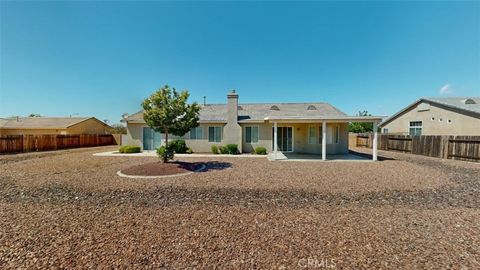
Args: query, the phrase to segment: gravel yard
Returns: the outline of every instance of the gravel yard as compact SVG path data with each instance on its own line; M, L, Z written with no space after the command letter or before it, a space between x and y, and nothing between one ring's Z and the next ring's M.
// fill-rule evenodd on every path
M380 162L273 162L258 158L181 158L189 162L206 162L206 171L183 176L159 179L130 179L117 176L116 171L158 160L150 157L98 157L91 154L113 149L106 147L31 154L0 156L0 269L61 267L66 268L187 268L318 268L433 268L480 269L480 164L379 151L379 155L391 158Z

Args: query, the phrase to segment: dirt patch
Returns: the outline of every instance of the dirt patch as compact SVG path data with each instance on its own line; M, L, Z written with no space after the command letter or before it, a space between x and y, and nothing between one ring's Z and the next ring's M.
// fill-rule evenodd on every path
M201 163L184 162L178 161L165 163L158 161L160 162L155 162L137 165L123 170L121 172L126 175L145 176L162 176L180 174L191 172L200 169L202 165Z

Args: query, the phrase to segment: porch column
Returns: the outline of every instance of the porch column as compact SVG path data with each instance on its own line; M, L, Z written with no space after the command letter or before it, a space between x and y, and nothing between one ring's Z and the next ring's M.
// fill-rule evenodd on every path
M372 152L372 159L373 161L377 161L377 139L378 135L377 128L377 121L373 122L373 135Z
M327 130L326 121L323 121L322 124L322 160L326 161L326 137L327 135L326 128Z
M277 132L277 122L274 122L274 160L278 159L277 158L278 143Z

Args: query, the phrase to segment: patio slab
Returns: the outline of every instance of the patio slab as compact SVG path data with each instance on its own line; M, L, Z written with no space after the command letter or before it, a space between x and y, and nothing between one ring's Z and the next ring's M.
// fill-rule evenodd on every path
M313 154L291 153L287 153L277 152L277 157L275 160L273 152L268 155L268 159L272 161L321 161L323 162L321 154ZM373 159L362 156L354 154L349 153L347 154L337 154L327 155L327 161L337 161L341 162L352 161L364 161L362 162L370 161Z

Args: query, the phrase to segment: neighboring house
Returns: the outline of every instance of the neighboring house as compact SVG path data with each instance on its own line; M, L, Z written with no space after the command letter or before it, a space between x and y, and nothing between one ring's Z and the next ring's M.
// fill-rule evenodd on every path
M36 134L110 134L112 129L110 126L94 117L12 117L14 118L0 119L0 135L13 135Z
M464 97L439 97L435 98L421 98L392 116L386 119L378 125L382 128L382 133L408 135L475 135L480 136L480 97L474 97L470 98Z
M201 106L200 114L199 127L193 129L183 137L190 148L195 152L210 152L213 145L237 144L240 150L245 153L253 152L256 147L263 146L270 152L276 151L319 154L323 153L333 154L348 153L348 123L352 121L359 122L380 122L381 118L372 116L362 117L349 116L327 103L298 103L238 104L238 94L233 91L227 95L227 104L208 104ZM145 124L142 111L126 117L127 127L127 135L124 144L132 144L140 146L146 150L152 150L160 146L163 142L161 134L154 132Z

